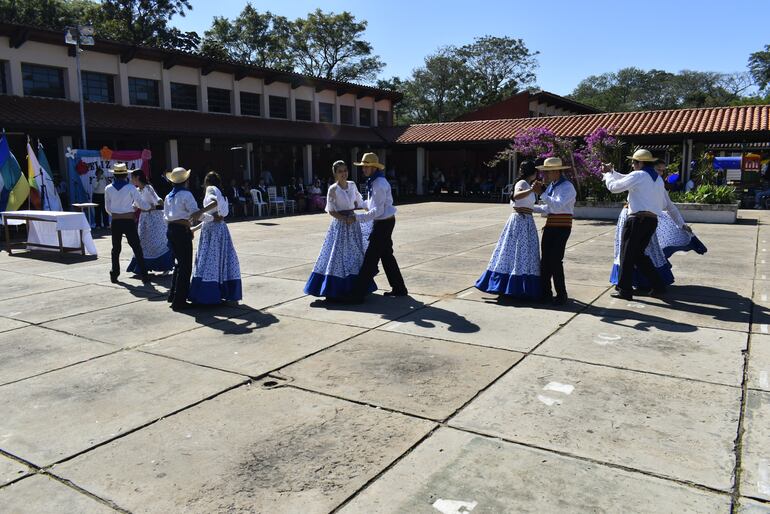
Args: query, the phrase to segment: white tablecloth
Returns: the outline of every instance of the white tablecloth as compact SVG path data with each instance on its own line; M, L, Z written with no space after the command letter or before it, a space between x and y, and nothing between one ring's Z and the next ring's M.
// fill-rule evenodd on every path
M80 231L83 230L83 241L86 253L90 255L97 255L97 250L92 238L90 225L85 215L79 212L23 210L21 211L8 211L0 213L3 223L12 226L28 223L28 236L27 240L28 246L34 247L36 243L56 246L56 248L35 248L40 250L58 251L59 242L57 232L61 232L63 245L67 247L80 248ZM32 217L47 221L28 220L18 219L5 219L6 215L12 215Z

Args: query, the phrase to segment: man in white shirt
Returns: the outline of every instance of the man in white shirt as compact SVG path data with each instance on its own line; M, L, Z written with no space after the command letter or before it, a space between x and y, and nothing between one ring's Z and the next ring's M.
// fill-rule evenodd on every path
M382 265L392 290L384 294L388 296L407 296L408 292L393 252L392 232L394 231L396 210L393 205L393 200L390 185L383 172L385 166L379 163L378 155L372 153L365 153L361 162L354 163L355 166L361 166L364 174L368 179L368 198L366 202L367 212L354 215L359 222L374 221L363 263L356 280L351 297L345 300L349 303L362 303L368 287L376 273L378 262L382 260Z
M164 198L164 218L168 227L167 234L169 245L174 253L175 263L171 286L168 301L174 311L184 310L190 307L188 300L193 260L193 235L191 229L191 221L197 220L202 214L192 193L186 188L191 170L182 167L178 167L167 173L166 178L174 185L172 191Z
M111 232L112 240L112 267L110 273L110 279L112 283L117 283L120 272L120 266L119 257L121 252L122 236L125 235L129 245L133 251L137 264L137 268L145 285L149 281L145 265L143 253L138 235L136 219L134 213L134 207L141 209L147 209L151 207L146 204L137 188L128 182L127 178L129 171L125 163L117 163L112 171L114 176L113 183L107 186L104 191L105 210L112 216ZM140 170L129 170L133 172L143 172Z
M622 233L620 256L620 273L617 290L612 296L620 299L633 300L633 275L636 268L642 273L652 287L652 296L661 296L665 291L665 286L650 259L644 252L656 230L659 216L666 206L668 197L663 180L655 170L653 164L656 160L648 149L639 149L633 155L628 157L632 162L633 171L625 175L615 172L608 163L603 166L603 179L609 191L613 193L628 191L629 214Z
M561 173L570 167L562 164L562 160L556 156L546 159L537 169L545 173L546 179L549 183L548 187L544 189L543 183L538 181L533 184L534 191L540 195L541 205L534 205L534 211L546 213L548 217L541 237L541 268L542 300L557 305L564 305L568 299L566 288L563 263L567 242L571 233L573 215L577 193L571 182ZM554 298L551 282L556 293Z

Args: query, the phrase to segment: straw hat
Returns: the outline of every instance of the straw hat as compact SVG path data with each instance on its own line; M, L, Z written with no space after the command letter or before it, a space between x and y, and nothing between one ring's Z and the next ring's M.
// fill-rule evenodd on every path
M128 169L126 164L124 163L118 163L114 165L114 166L110 171L115 175L126 175L126 174L135 172L136 170L132 169L130 170Z
M537 169L541 171L554 171L568 169L571 167L563 165L561 158L555 157L551 157L546 159L543 164L544 165L536 166Z
M379 157L374 153L369 152L364 154L362 158L361 162L356 162L352 163L356 166L372 167L382 170L386 167L383 164L379 163Z
M639 149L634 152L635 153L631 156L626 157L630 160L633 160L641 162L653 162L657 160L648 149Z
M181 167L175 167L172 171L165 174L166 178L171 182L175 184L181 184L187 181L192 170Z

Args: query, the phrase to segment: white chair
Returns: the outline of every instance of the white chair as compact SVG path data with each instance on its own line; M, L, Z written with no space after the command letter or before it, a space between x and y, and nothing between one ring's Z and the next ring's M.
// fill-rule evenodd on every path
M260 218L262 215L262 210L263 206L268 209L268 204L263 201L261 191L255 189L251 189L250 192L252 199L252 217L257 210Z
M277 196L277 188L273 186L267 188L268 194L268 212L275 211L277 216L281 210L285 216L286 212L286 204L283 197Z
M286 206L287 209L290 210L291 214L294 214L295 212L296 201L294 200L289 199L288 194L288 190L287 186L283 186L282 188L282 192L283 196Z
M510 195L512 194L514 185L512 184L508 184L506 185L505 185L500 194L500 202L504 202L508 199L510 199Z

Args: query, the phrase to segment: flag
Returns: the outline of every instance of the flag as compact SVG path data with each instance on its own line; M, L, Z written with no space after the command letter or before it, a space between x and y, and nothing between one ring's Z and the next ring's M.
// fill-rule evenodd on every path
M17 160L11 152L6 138L4 134L0 139L0 176L2 177L3 187L2 192L0 192L0 211L6 211L19 210L23 205L29 194L29 185L21 170Z
M53 211L62 211L63 209L56 185L53 180L53 175L42 144L38 141L38 161L43 171L41 172L43 193L42 197L43 201L43 209Z
M27 145L27 176L29 187L29 202L32 208L39 210L41 209L41 203L40 190L36 178L40 170L40 166L28 140Z

